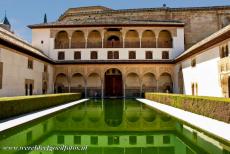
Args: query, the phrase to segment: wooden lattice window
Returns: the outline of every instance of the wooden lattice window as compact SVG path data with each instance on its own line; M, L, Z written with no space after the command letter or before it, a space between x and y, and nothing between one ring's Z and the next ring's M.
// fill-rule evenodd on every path
M92 51L91 54L91 59L98 59L98 55L96 51Z
M162 59L169 59L169 52L167 51L163 51L162 54Z
M80 51L76 51L75 53L74 51L74 59L77 60L81 59L81 52Z
M65 58L65 53L61 51L62 52L58 52L58 60L64 60Z
M146 59L153 59L153 56L151 51L146 51L145 56L146 54Z
M28 69L33 69L33 60L32 59L28 59Z
M134 51L130 51L129 54L129 59L136 59L136 52Z

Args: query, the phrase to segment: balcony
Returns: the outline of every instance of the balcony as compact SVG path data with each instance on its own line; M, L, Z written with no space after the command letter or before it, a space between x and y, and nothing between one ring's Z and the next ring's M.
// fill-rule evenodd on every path
M123 42L119 41L105 41L104 44L104 48L123 48Z
M79 42L75 43L72 43L71 46L72 50L74 48L85 48L86 44L86 42Z

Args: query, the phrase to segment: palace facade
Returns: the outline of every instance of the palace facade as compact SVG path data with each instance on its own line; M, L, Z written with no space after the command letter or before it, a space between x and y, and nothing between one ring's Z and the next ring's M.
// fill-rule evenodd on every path
M0 29L0 83L0 96L29 95L47 93L80 92L86 97L142 97L144 92L156 92L179 93L191 95L198 95L224 97L230 97L230 56L229 52L230 40L230 7L226 6L218 7L184 8L172 8L164 7L160 8L138 9L116 10L100 6L73 8L69 9L54 22L49 22L45 19L43 24L28 25L32 30L32 45L19 38L9 30L10 24L6 17Z

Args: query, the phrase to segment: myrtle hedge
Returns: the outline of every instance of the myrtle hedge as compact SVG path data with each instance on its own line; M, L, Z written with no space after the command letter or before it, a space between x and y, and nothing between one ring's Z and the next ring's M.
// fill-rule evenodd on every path
M77 93L64 93L62 94L50 94L44 95L28 96L8 97L6 97L0 98L0 120L11 117L16 116L27 113L31 112L36 111L50 107L51 107L63 104L69 102L77 100L81 98L81 94Z
M187 95L175 94L155 93L146 93L144 98L151 100L164 104L172 106L178 108L195 113L201 115L202 115L218 120L228 123L230 123L230 98L211 97L201 96L195 96Z

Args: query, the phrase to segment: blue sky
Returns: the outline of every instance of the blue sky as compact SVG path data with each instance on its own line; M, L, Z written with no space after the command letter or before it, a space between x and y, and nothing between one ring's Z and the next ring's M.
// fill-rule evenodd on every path
M75 7L86 6L97 5L101 5L115 9L138 8L142 8L161 7L165 3L169 7L181 7L204 6L211 6L230 5L230 0L0 0L0 19L4 18L5 10L6 10L8 18L12 25L12 28L15 33L28 41L31 41L31 30L26 26L28 25L42 22L44 14L47 13L48 21L55 21L66 9Z

